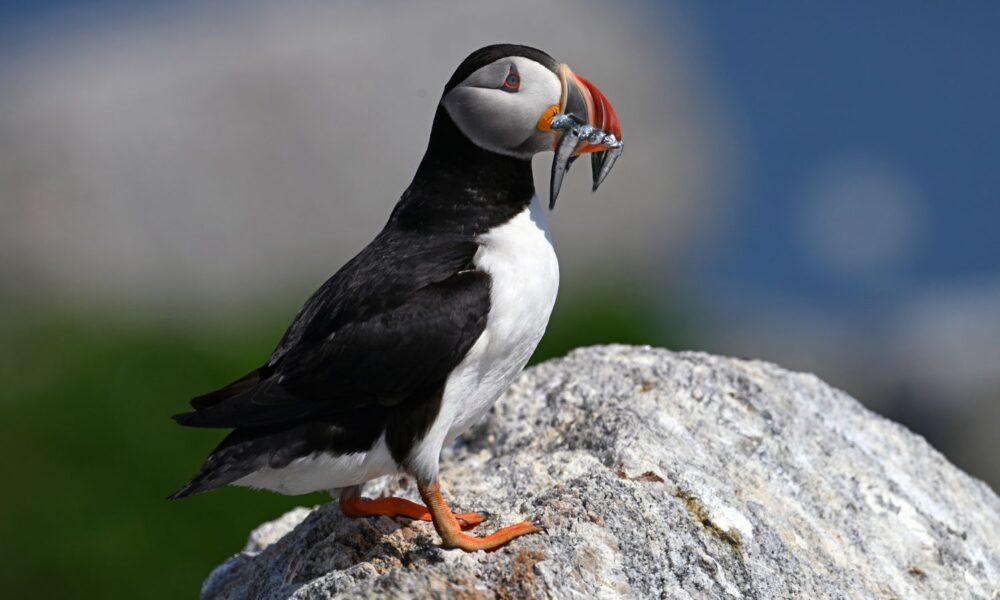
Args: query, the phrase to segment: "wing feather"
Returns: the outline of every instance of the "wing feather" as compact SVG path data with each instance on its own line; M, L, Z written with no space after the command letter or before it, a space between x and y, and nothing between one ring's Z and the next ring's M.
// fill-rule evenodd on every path
M443 384L451 370L459 363L484 330L489 307L490 278L486 273L461 267L469 266L474 248L465 243L448 246L445 252L434 252L436 269L427 269L429 251L408 254L411 273L404 275L405 264L378 271L386 281L370 280L367 286L352 285L352 281L367 264L364 251L322 287L303 308L267 364L219 390L192 400L193 411L174 416L176 421L185 426L241 428L269 426L299 422L309 418L332 415L372 404L393 405ZM344 319L345 312L355 318Z

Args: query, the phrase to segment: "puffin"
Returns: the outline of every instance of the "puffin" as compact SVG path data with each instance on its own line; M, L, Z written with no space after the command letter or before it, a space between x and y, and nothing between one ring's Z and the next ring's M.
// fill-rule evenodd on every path
M452 513L441 491L438 463L442 448L482 418L524 367L544 334L558 291L559 267L544 207L533 187L532 156L553 151L548 209L552 210L566 171L577 157L591 153L595 192L622 151L621 130L616 112L600 89L543 51L523 45L496 44L471 52L448 80L435 113L427 149L412 179L377 236L307 299L265 363L222 388L192 399L192 410L172 417L182 426L232 430L210 454L194 478L168 498L175 500L227 485L264 489L290 496L329 490L347 517L389 516L432 522L445 548L489 552L540 529L527 520L482 536L466 533L489 517L485 512ZM360 494L364 482L399 472L414 478L423 504L397 497L365 498Z

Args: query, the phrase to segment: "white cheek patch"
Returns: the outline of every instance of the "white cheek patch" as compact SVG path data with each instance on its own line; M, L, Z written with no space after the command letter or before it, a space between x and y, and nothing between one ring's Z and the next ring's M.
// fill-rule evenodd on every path
M500 90L470 87L459 87L450 93L445 103L445 107L461 130L476 144L491 150L497 151L516 148L530 135L535 123L530 113L530 107L514 94Z
M534 135L539 133L536 128L538 119L548 107L559 102L561 86L558 76L546 67L532 60L522 57L506 57L478 70L448 93L441 102L457 125L467 137L480 147L503 154L520 154L519 149ZM499 89L508 73L512 62L516 67L521 80L519 91L513 93Z

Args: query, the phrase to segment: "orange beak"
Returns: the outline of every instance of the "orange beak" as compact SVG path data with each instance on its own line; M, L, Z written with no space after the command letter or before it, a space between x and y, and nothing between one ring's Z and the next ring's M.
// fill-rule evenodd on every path
M562 91L559 105L553 105L543 113L538 122L538 129L550 132L552 119L559 115L572 115L581 124L587 124L607 134L613 134L618 141L622 137L619 119L612 105L603 92L587 79L574 73L567 65L561 64L558 69L562 85ZM584 143L575 150L574 155L607 150L605 145ZM554 148L558 143L558 135L554 141Z
M585 78L572 72L567 65L560 65L560 75L563 82L563 98L561 98L561 112L564 114L583 113L575 115L590 125L621 140L622 136L619 119L609 100L595 85ZM575 155L606 150L603 145L585 144L577 148Z
M553 140L554 157L550 185L550 207L553 207L565 174L574 160L582 154L592 153L593 191L597 190L621 154L622 148L620 121L609 100L596 86L583 77L576 74L565 64L560 64L558 73L562 84L560 103L549 107L538 120L538 129L545 131L558 130Z

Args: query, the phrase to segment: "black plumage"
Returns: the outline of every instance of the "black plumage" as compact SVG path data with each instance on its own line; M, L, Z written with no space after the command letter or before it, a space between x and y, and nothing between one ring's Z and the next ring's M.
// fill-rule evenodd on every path
M264 466L279 468L299 457L323 451L341 454L368 450L384 432L391 456L404 467L409 451L429 428L437 414L446 377L463 358L484 329L490 308L490 276L475 269L476 237L527 209L534 192L530 160L487 152L466 139L443 108L437 108L428 148L413 180L376 238L320 287L303 306L266 364L220 390L193 399L193 411L174 416L180 425L234 429L212 453L194 479L171 497L178 498L228 484ZM446 91L480 67L504 56L522 54L556 70L558 64L545 53L527 47L502 45L484 48L466 59L446 86Z

